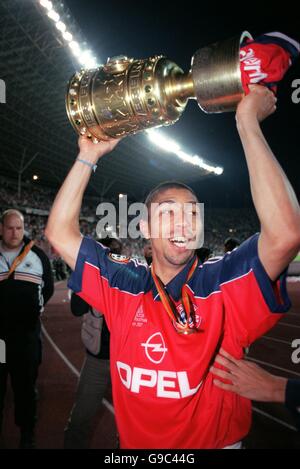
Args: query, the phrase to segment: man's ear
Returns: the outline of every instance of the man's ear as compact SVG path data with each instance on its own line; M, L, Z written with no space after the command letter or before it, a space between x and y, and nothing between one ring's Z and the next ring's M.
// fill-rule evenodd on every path
M142 219L139 223L140 227L140 230L145 238L148 239L150 239L149 225L147 221Z

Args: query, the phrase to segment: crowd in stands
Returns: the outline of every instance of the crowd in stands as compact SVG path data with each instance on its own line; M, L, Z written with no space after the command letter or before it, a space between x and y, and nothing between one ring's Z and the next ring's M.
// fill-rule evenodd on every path
M0 205L23 209L30 208L40 209L49 211L55 194L55 190L39 186L38 182L29 181L23 182L20 188L21 189L20 198L18 195L18 184L16 180L10 179L0 176Z
M48 214L56 193L54 189L45 188L29 181L22 184L20 198L18 194L17 180L8 180L0 175L0 212L8 208L17 208L24 213L26 234L32 239L45 251L51 260L57 280L61 280L67 276L67 268L46 240L44 232ZM238 238L241 242L259 230L259 223L254 209L248 208L238 209L204 208L204 245L211 251L214 256L221 255L224 249L224 240L229 237ZM99 200L94 197L86 197L81 213L80 224L80 229L83 235L89 235L97 238L96 227L100 217L95 215ZM143 252L143 239L128 239L123 240L123 253L128 256L141 257Z

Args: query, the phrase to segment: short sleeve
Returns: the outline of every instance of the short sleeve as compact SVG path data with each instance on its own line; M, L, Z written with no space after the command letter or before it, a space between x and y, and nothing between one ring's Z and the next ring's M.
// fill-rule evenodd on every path
M90 305L97 310L108 316L122 310L122 306L126 302L126 298L130 295L134 297L143 291L143 283L146 273L141 266L124 256L118 256L110 253L110 250L92 238L84 237L82 241L76 262L75 270L71 275L68 284L69 288L71 289Z
M220 288L223 294L224 303L227 317L231 327L241 338L247 345L263 334L272 327L281 317L281 313L287 312L291 305L287 292L286 283L286 272L282 273L276 282L271 281L266 272L258 256L258 241L259 235L256 234L243 243L240 247L225 255L221 262L220 271Z

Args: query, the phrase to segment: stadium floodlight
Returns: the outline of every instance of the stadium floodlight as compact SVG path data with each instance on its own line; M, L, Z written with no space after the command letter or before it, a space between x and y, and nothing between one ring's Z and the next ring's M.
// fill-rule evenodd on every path
M166 137L162 134L152 129L151 129L147 131L149 139L158 146L164 150L173 153L177 154L180 150L180 147L177 143L170 139Z
M57 23L56 21L56 28L62 32L65 32L66 28L65 22L64 24L62 21L58 21Z
M92 69L97 68L97 63L95 58L91 58L91 59L84 62L83 66L88 69Z
M54 21L56 27L61 33L63 38L68 44L74 56L75 56L82 67L87 69L92 68L96 68L100 62L97 61L96 57L92 56L92 52L89 50L85 50L85 48L81 48L81 45L77 41L73 39L73 35L67 30L67 26L64 22L60 20L60 15L55 10L51 1L47 0L39 0L40 5L47 10L47 15L50 19Z
M199 167L209 172L214 173L217 175L221 175L223 172L223 168L210 165L204 162L204 160L197 155L191 155L182 150L179 144L173 140L166 137L158 131L153 129L148 129L146 132L150 141L165 151L176 154L182 161L186 162Z
M67 31L63 33L63 37L67 42L71 42L73 39L73 37L71 33Z
M78 42L73 40L69 43L69 47L70 47L72 51L75 50L80 50L80 47Z
M88 69L96 68L99 63L95 57L92 54L91 50L82 49L80 44L75 39L74 41L73 36L67 29L67 25L60 20L60 15L54 10L52 2L49 0L39 0L40 5L47 10L47 16L54 21L57 29L61 32L63 39L67 42L70 49L74 56L75 56L82 67ZM220 176L223 172L223 168L213 166L204 162L198 155L191 155L182 150L179 144L173 140L168 138L158 131L153 129L148 129L147 132L148 137L151 142L165 151L176 154L182 161L196 166L209 172ZM125 194L119 194L119 198L123 198Z
M97 66L95 57L92 56L92 52L89 50L85 50L84 52L83 50L78 58L78 59L81 65L87 68L93 68Z
M214 172L216 173L214 174L221 175L222 174L224 170L223 169L222 167L216 167Z
M73 40L68 44L72 52L76 57L80 57L81 53L82 53L81 50L79 43L76 41Z
M47 14L47 16L55 22L58 22L60 18L59 14L54 10L52 8Z
M48 0L40 0L40 4L49 11L53 8L52 2Z
M91 53L91 51L90 50L87 50L83 51L80 57L81 60L84 61L88 60L92 58Z
M81 49L73 49L72 52L75 57L77 57L77 58L79 62L79 58L81 53Z

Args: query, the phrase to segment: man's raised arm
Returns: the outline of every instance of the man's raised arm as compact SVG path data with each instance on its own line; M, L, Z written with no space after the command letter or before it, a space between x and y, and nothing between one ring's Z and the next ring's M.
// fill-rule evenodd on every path
M251 91L239 104L236 115L237 127L245 153L249 172L252 197L261 225L261 233L259 238L258 249L260 259L267 273L272 280L276 279L296 255L300 248L300 209L294 192L286 176L269 147L262 133L259 123L276 110L276 99L272 92L260 85L251 85Z
M45 233L49 241L72 269L74 270L77 257L82 237L79 228L79 217L83 196L91 174L92 168L103 155L113 150L119 141L115 139L106 142L102 142L95 144L89 139L85 137L79 137L79 152L78 157L58 193L56 197L49 216L46 228ZM85 163L78 161L78 159L84 160Z

